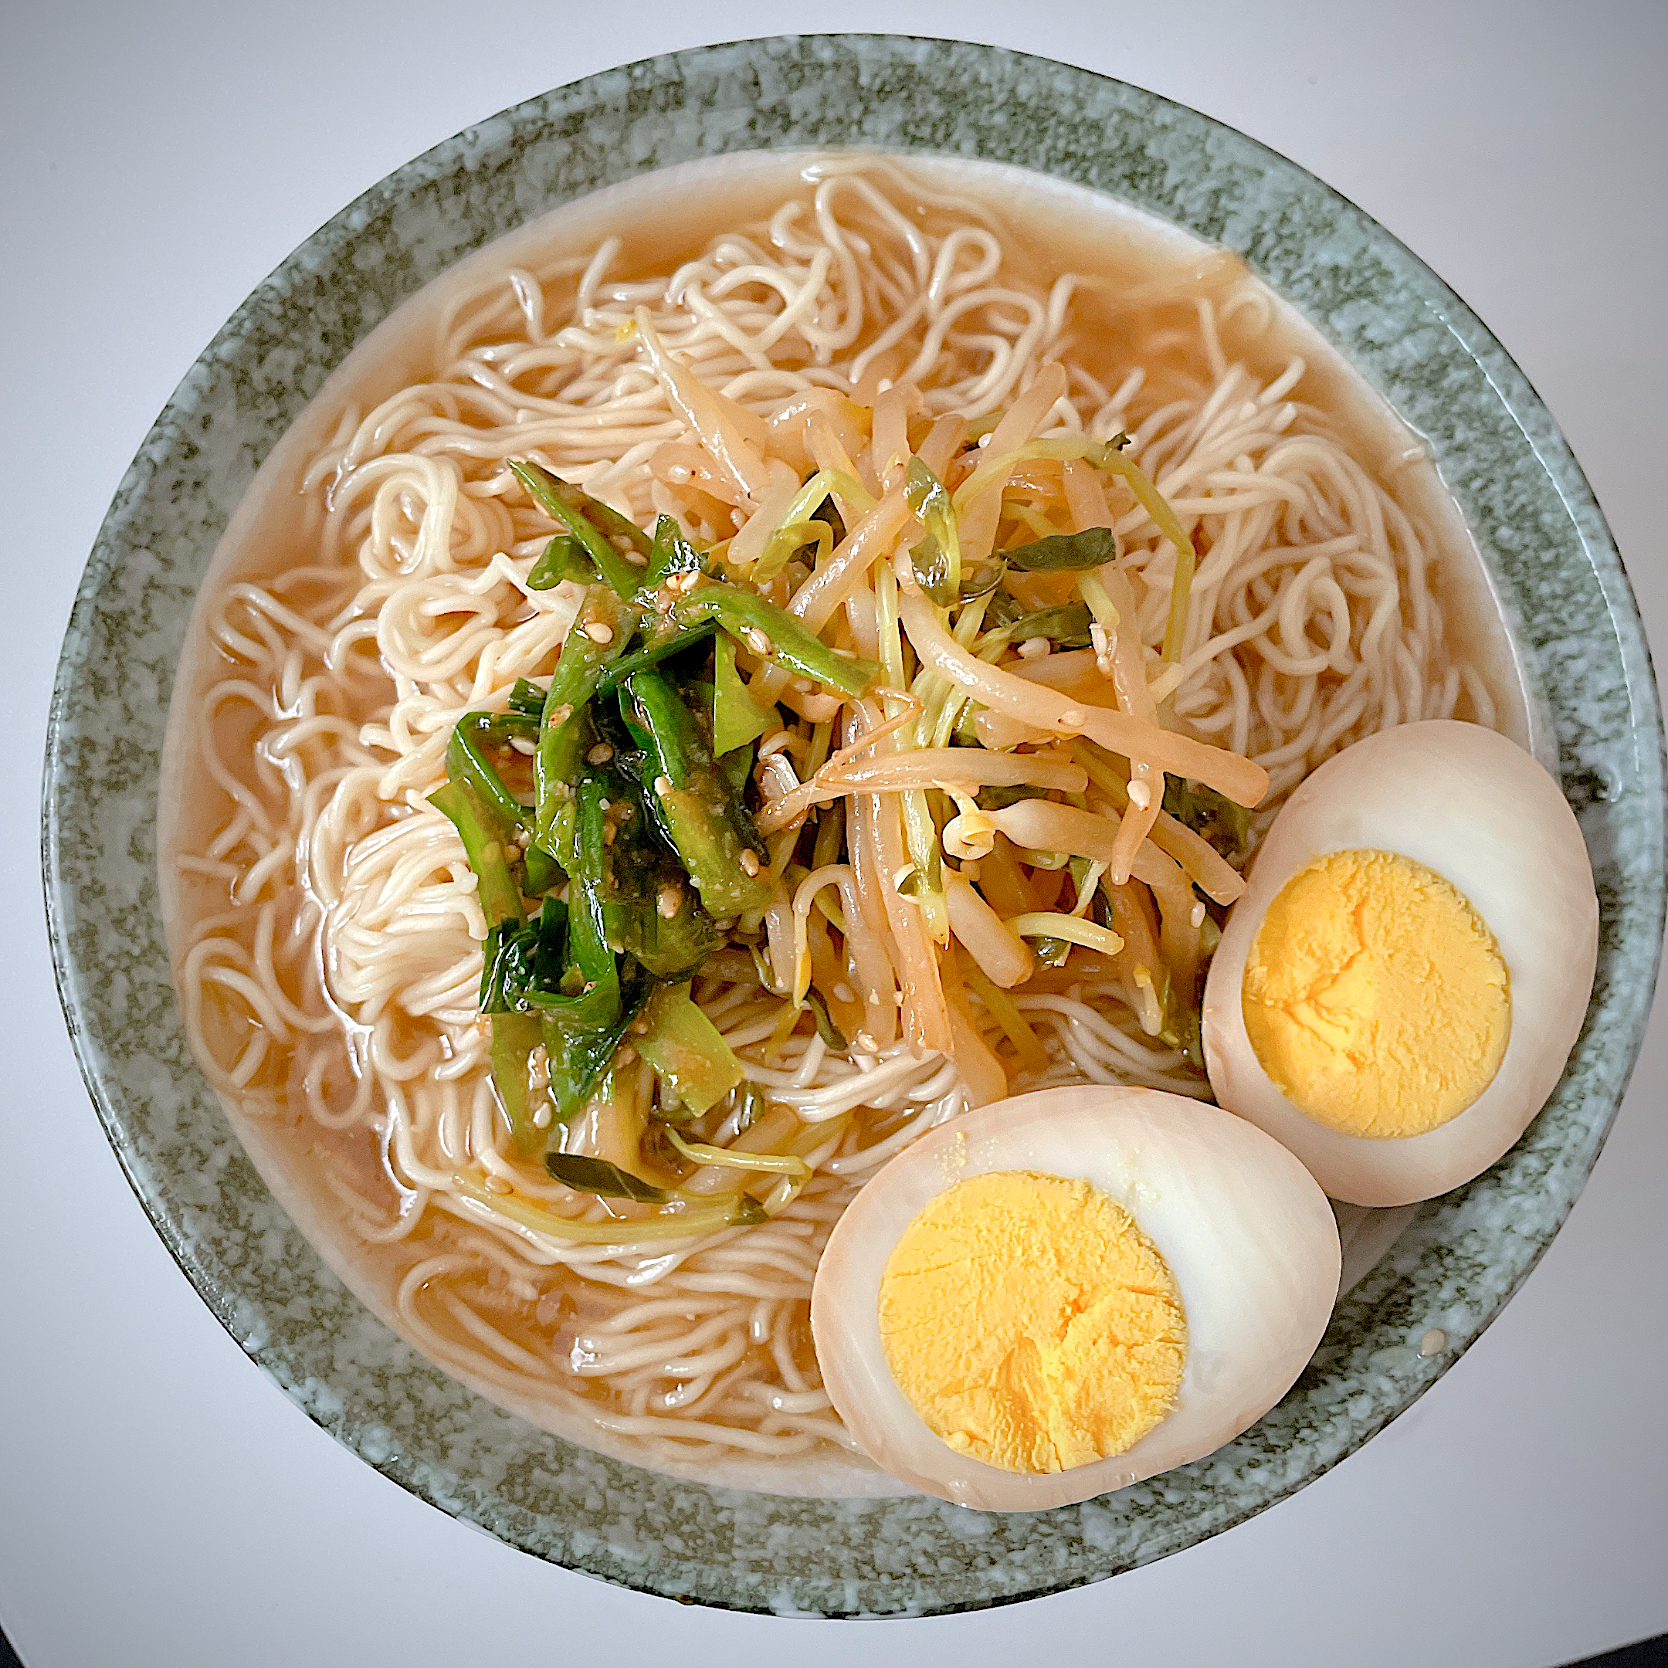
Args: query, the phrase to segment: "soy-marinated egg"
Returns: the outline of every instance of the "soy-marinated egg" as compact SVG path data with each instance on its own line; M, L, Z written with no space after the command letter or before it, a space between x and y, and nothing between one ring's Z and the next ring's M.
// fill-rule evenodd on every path
M1019 1512L1074 1503L1208 1455L1252 1424L1292 1385L1321 1338L1339 1287L1340 1249L1333 1213L1320 1189L1292 1154L1251 1125L1211 1106L1153 1089L1084 1085L1038 1091L979 1109L917 1141L877 1173L839 1219L813 1285L812 1325L827 1392L854 1439L877 1463L911 1486L973 1508Z
M1395 1207L1454 1189L1486 1169L1517 1141L1555 1086L1581 1026L1595 972L1598 912L1589 859L1575 818L1555 781L1531 756L1503 737L1476 725L1436 720L1404 726L1363 739L1316 769L1281 808L1257 856L1247 891L1234 906L1207 978L1202 1015L1206 1066L1219 1104L1266 1129L1301 1158L1331 1197L1361 1205Z

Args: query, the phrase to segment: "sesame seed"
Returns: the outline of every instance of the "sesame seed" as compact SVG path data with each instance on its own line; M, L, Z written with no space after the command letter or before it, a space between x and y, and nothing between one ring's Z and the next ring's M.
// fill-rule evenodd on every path
M490 1175L486 1178L485 1185L487 1190L497 1195L507 1195L513 1191L509 1182L495 1175Z
M657 796L664 797L670 794L673 790L673 784L670 778L664 774L660 774L654 779L653 788Z
M739 861L744 872L750 877L756 877L762 868L758 857L752 850L744 848L741 853Z
M592 621L585 625L584 629L585 633L591 640L599 645L606 646L613 641L614 633L612 628L602 621Z
M637 1058L636 1050L629 1045L624 1045L619 1050L616 1057L616 1064L622 1067L632 1064Z
M523 737L510 737L510 746L519 753L529 756L533 755L537 749L535 743Z
M1204 903L1200 901L1194 904L1190 914L1190 924L1196 930L1202 927L1207 913Z
M1145 811L1152 804L1152 793L1149 784L1139 780L1131 780L1128 789L1129 801L1139 810Z
M768 657L773 652L773 646L768 636L759 629L750 627L744 631L745 640L754 653L762 657Z
M588 751L586 756L589 763L595 765L604 764L613 758L613 750L611 745L605 742L599 742Z
M1051 651L1052 646L1049 639L1043 636L1034 636L1022 642L1017 649L1020 657L1029 661L1046 657Z
M1059 723L1068 726L1079 726L1085 722L1085 715L1080 709L1069 708L1062 711L1059 716Z
M560 725L565 723L571 718L573 711L571 704L563 703L550 714L550 721L552 725Z
M675 884L667 884L659 890L657 901L658 912L663 918L672 919L677 915L683 900L683 892L681 887Z
M1419 1350L1421 1357L1428 1358L1441 1352L1447 1345L1447 1335L1441 1328L1431 1328L1424 1333L1420 1341Z
M532 1122L536 1128L545 1129L550 1127L553 1121L553 1114L549 1103L545 1102L536 1108L532 1117Z
M833 987L832 994L835 1000L846 1003L855 1001L855 992L848 984L841 982Z

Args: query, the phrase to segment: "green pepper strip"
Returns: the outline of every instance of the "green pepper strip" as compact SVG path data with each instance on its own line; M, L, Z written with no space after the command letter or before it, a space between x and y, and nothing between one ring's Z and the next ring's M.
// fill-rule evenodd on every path
M467 780L455 777L429 796L429 802L452 821L460 836L470 868L476 876L481 907L490 927L504 920L522 921L523 913L520 890L512 872L507 844L495 817Z
M734 643L726 634L715 644L712 710L713 750L724 761L779 724L775 708L764 709L755 701L736 669ZM745 764L751 766L750 748Z
M621 814L614 840L606 849L606 873L603 891L606 934L610 948L630 955L658 980L687 981L722 940L680 864L657 835L637 785L617 776L609 791ZM662 911L676 900L670 916Z
M602 501L586 494L576 487L568 487L566 492L582 500L585 513L607 536L626 539L638 553L648 557L652 547L652 537L627 518Z
M673 518L662 514L657 521L643 584L650 589L656 589L672 574L704 570L703 557L691 541L684 536Z
M520 1158L533 1157L547 1138L546 1132L537 1128L535 1114L544 1097L533 1094L530 1078L531 1053L542 1039L542 1024L537 1016L519 1012L495 1013L490 1020L490 1059L494 1081L510 1127L512 1150Z
M570 534L560 534L553 537L530 571L526 582L529 589L540 590L552 589L568 578L580 583L594 582L598 576L576 538Z
M610 993L602 1004L606 1009L605 1024L616 1018L618 1010L618 976L613 952L607 941L603 891L607 845L607 779L588 775L578 783L576 859L568 901L568 942L570 962L583 976L587 986Z
M549 1062L550 1089L557 1117L566 1120L580 1110L597 1076L616 1050L623 1023L620 978L614 954L607 941L602 887L606 857L607 780L588 775L578 783L575 859L569 895L568 934L569 976L576 971L585 988L562 996L527 993L541 1011L542 1034Z
M606 695L636 672L653 666L672 655L714 636L717 630L716 622L710 621L680 630L650 643L617 661L602 674L595 691Z
M748 825L735 792L716 765L692 715L664 674L650 670L635 674L625 686L629 710L621 709L647 758L645 800L677 852L710 915L722 919L765 907L771 891L761 872L767 854ZM743 852L752 852L755 862L751 876L743 864Z
M732 636L747 644L747 631L759 632L770 642L769 656L798 673L855 697L864 693L878 676L879 668L870 660L842 658L807 629L796 618L758 594L727 584L712 583L684 596L671 610L678 624L686 627L711 618Z
M497 820L509 829L532 828L532 820L527 810L509 792L477 746L476 737L490 731L495 722L506 715L471 712L462 716L455 725L447 747L446 762L447 775L454 782L464 782Z
M636 613L600 587L592 587L569 630L543 703L541 728L534 758L536 801L535 833L539 843L571 869L572 821L572 785L581 772L583 746L587 732L582 711L607 668L622 655L637 622ZM607 628L608 640L598 644L586 629L596 624Z
M648 538L628 520L569 484L561 481L535 464L513 460L509 467L537 503L552 519L564 524L581 545L599 573L622 598L630 598L642 583L642 569L626 560L612 544L608 535L626 538L646 557L650 547Z
M452 820L464 845L466 856L476 876L482 909L491 924L523 920L521 896L509 865L504 843L470 784L454 778L430 796L428 801ZM495 1084L509 1121L515 1150L524 1156L535 1148L540 1135L533 1122L534 1107L530 1084L530 1055L542 1036L539 1019L529 1014L505 1013L491 1016L491 1063Z
M540 1023L551 1069L550 1088L556 1121L565 1123L583 1108L597 1081L614 1056L641 1007L642 1000L654 986L645 979L636 999L624 1005L613 1024L586 1033L559 1027L547 1014Z
M452 780L466 782L491 819L497 823L508 847L510 834L525 831L531 840L538 836L535 812L522 804L511 794L480 751L476 738L520 734L530 738L540 730L537 722L526 715L512 711L508 713L466 713L455 726L446 754L447 773ZM561 867L553 856L530 842L524 852L525 891L538 896L560 881Z
M652 1066L663 1089L696 1114L703 1114L740 1084L744 1075L742 1065L717 1029L691 998L689 985L665 985L656 990L643 1012L649 1028L636 1042L637 1051Z
M547 689L525 678L518 678L509 698L510 712L534 718L535 724L542 712Z

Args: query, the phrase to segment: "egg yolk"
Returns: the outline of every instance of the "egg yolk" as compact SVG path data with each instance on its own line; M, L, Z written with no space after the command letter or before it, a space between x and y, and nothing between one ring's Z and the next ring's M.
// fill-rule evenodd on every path
M1187 1353L1187 1327L1178 1289L1161 1254L1122 1207L1086 1182L1017 1171L984 1174L958 1183L933 1200L906 1229L887 1262L879 1293L880 1330L888 1364L901 1390L931 1428L953 1448L1006 1471L1051 1474L1123 1452L1159 1423L1175 1405Z
M1511 1031L1511 1002L1507 970L1493 935L1466 898L1436 872L1402 855L1382 850L1343 850L1323 855L1290 878L1272 902L1254 938L1242 983L1242 1012L1252 1048L1269 1077L1301 1112L1327 1126L1357 1138L1402 1138L1427 1133L1459 1115L1483 1093L1499 1069Z

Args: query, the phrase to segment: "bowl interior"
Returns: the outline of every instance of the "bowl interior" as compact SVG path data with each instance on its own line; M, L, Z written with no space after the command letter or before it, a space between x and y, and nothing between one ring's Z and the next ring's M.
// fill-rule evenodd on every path
M158 1229L204 1298L252 1357L326 1429L413 1492L531 1552L635 1587L719 1605L828 1614L929 1612L1003 1602L1099 1578L1183 1547L1246 1517L1320 1474L1411 1403L1491 1320L1556 1231L1598 1152L1638 1048L1660 947L1663 899L1662 733L1643 635L1602 517L1553 423L1509 357L1457 298L1380 227L1293 165L1191 111L1089 73L995 49L888 37L804 37L714 47L612 71L530 101L452 139L383 181L307 241L241 308L185 378L120 486L81 585L55 690L44 802L48 907L61 991L85 1077L117 1153ZM1186 1469L1084 1505L1014 1519L962 1511L928 1499L791 1499L682 1481L561 1442L475 1395L404 1345L332 1276L266 1189L189 1056L173 997L156 877L156 829L166 708L196 589L253 473L332 369L400 302L473 248L566 201L667 165L739 151L846 145L1011 163L1098 190L1241 253L1425 435L1479 542L1593 856L1603 915L1598 979L1584 1029L1556 1095L1513 1152L1470 1186L1424 1207L1371 1274L1342 1301L1320 1351L1286 1401L1237 1441ZM1432 1328L1446 1340L1433 1355L1419 1349Z

